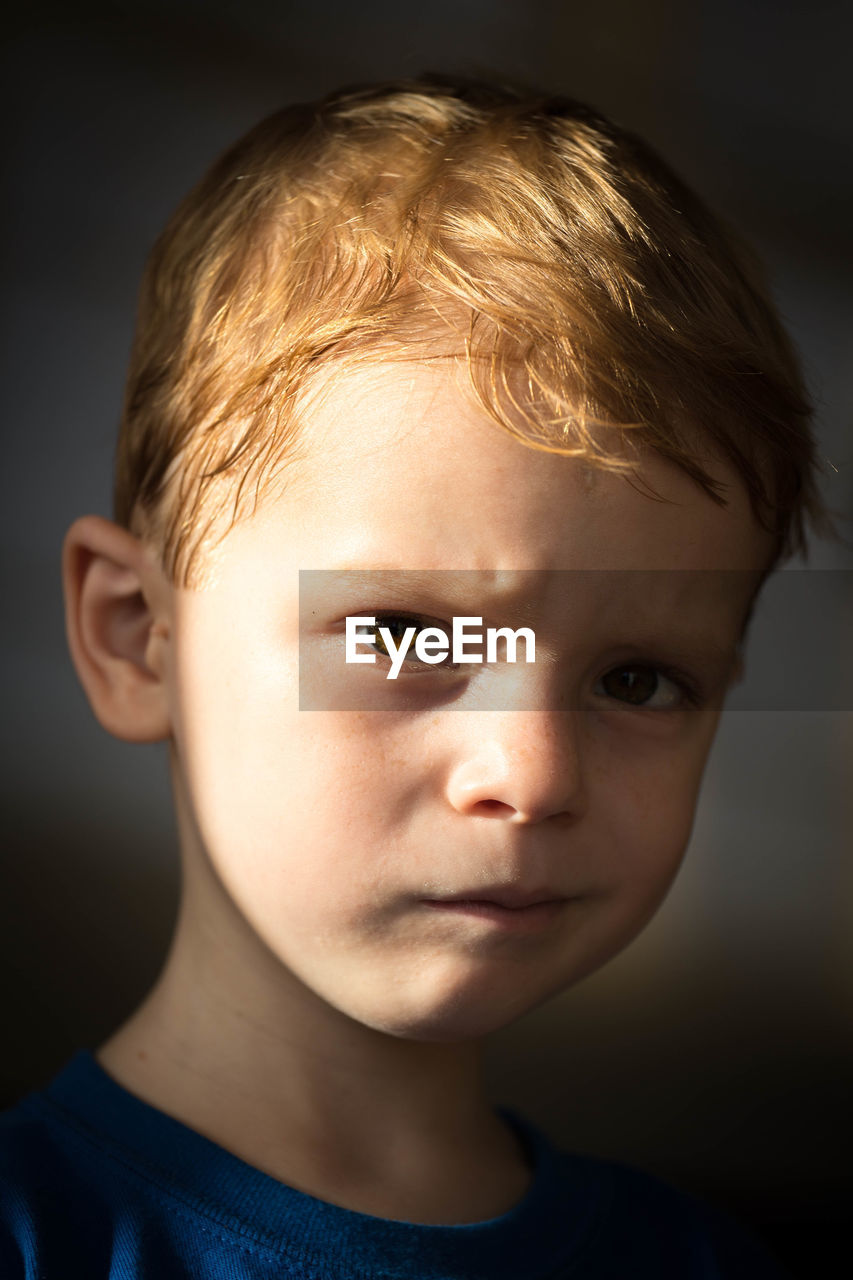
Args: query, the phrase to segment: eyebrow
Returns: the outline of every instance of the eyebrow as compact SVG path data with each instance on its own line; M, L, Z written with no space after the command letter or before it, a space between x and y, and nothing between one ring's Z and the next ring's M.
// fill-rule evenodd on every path
M460 593L449 588L456 578L464 575L468 582L463 580L463 589L468 590L472 575L493 576L508 571L452 569L418 570L405 569L393 564L378 564L367 569L361 564L336 566L326 572L331 577L346 577L356 586L368 588L376 585L375 580L378 574L384 575L381 585L396 588L411 586L418 590L430 590L444 597ZM494 585L488 586L477 584L477 590L479 595L496 603L509 602L526 594L524 587L513 586L503 589Z

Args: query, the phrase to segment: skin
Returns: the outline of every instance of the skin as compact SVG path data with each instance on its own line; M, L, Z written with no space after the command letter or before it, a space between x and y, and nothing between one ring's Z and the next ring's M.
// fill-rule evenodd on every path
M340 370L303 414L307 456L251 518L231 530L212 558L210 583L200 592L173 588L147 546L100 517L83 517L68 531L64 559L69 639L75 663L97 716L112 733L135 740L169 739L182 853L183 889L178 925L163 971L144 1003L96 1053L103 1067L125 1087L276 1178L352 1210L421 1222L472 1222L504 1213L522 1197L531 1177L523 1153L484 1096L480 1071L482 1039L602 965L640 931L667 893L689 838L697 794L749 602L772 549L736 477L718 463L714 473L730 484L728 508L719 508L683 474L656 456L645 457L641 473L667 501L654 501L618 475L590 474L578 461L533 450L499 431L462 390L461 372L448 360ZM536 625L537 661L460 674L406 672L392 685L381 666L343 668L344 616L398 608L450 625L453 613L485 616L484 625ZM454 575L439 576L445 600L350 590L351 577L317 591L299 631L299 570L343 566L469 571L464 598L449 598ZM638 660L668 659L686 635L714 641L720 652L693 662L711 695L696 708L661 677L649 707L632 705L605 676ZM561 900L549 920L521 932L423 900L487 891L497 885L540 891ZM559 574L578 569L683 570L681 574ZM320 710L299 710L300 659L305 679ZM340 697L357 691L358 709L341 709Z

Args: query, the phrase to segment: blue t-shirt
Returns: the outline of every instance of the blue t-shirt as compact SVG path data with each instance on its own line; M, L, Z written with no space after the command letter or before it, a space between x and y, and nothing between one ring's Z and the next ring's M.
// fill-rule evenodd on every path
M635 1169L557 1150L539 1130L511 1112L502 1112L525 1144L533 1169L532 1184L519 1205L500 1217L473 1224L441 1226L389 1221L340 1208L284 1185L122 1088L86 1050L79 1051L43 1091L32 1093L0 1117L0 1277L5 1280L343 1280L645 1280L778 1280L784 1274L749 1236L713 1209Z

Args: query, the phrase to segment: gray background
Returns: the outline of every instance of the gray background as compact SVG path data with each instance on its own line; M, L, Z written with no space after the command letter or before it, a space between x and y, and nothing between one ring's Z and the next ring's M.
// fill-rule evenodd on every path
M95 725L65 654L58 557L64 529L83 511L109 514L110 462L140 271L153 239L180 196L226 144L283 102L361 80L435 69L506 73L588 100L643 134L758 246L817 396L821 450L836 466L824 490L852 533L850 229L853 224L853 96L850 89L850 5L748 0L558 3L554 0L289 4L165 0L161 3L67 5L15 18L5 37L6 144L3 471L3 859L0 910L5 1051L0 1058L0 1106L46 1080L78 1045L95 1046L131 1009L158 972L174 917L177 867L164 752L112 741ZM565 1145L637 1162L739 1211L804 1275L818 1275L818 1250L839 1234L849 1203L844 1182L851 1139L853 948L853 716L849 710L727 712L710 761L686 867L662 911L641 939L601 973L496 1037L490 1060L495 1097L521 1108ZM778 659L778 633L758 617L750 662L755 670ZM853 569L850 548L817 543L810 567ZM822 619L798 617L802 642Z

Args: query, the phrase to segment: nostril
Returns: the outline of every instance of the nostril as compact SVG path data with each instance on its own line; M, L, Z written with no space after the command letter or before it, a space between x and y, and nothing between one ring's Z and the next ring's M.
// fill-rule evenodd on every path
M479 812L484 816L501 816L505 813L513 813L514 811L512 806L493 799L486 799L476 803L475 810Z

